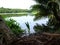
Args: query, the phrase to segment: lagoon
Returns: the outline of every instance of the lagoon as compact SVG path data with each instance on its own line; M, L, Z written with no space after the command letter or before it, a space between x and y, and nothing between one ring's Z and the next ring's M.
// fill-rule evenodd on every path
M27 34L28 33L27 29L28 30L25 23L27 23L28 22L30 26L30 31L31 33L35 33L34 29L33 28L35 24L36 26L36 23L41 24L39 25L46 24L48 20L48 18L43 18L39 20L34 21L35 16L28 15L26 16L22 16L16 17L18 16L14 17L9 17L5 19L10 19L10 18L14 20L19 23L19 25L22 29L26 30Z

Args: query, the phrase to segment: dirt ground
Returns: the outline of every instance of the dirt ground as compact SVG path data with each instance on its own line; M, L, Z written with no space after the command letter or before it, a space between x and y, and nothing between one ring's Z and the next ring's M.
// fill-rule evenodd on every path
M60 45L60 34L54 34L46 33L42 33L44 34L40 34L34 35L33 34L31 35L22 37L17 40L12 42L10 45Z

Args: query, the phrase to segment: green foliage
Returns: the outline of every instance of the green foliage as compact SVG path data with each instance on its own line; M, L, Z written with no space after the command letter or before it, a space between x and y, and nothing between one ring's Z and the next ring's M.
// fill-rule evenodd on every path
M35 20L40 18L43 17L48 17L49 18L49 22L48 20L47 25L42 24L42 25L37 24L37 25L34 26L35 31L39 33L44 32L57 33L55 32L59 33L60 31L60 16L58 14L59 10L59 6L58 1L60 0L35 0L38 4L33 6L32 9L35 10L35 9L38 10L38 14L37 12Z
M53 12L53 10L57 11L58 13L59 9L59 6L57 1L55 0L34 0L38 3L37 4L32 6L32 10L38 10L38 14L37 12L36 17L39 17L35 19L38 19L42 17L47 17L48 15L48 17L52 15L53 14L55 16Z
M60 33L60 22L55 19L57 18L54 17L52 18L50 18L47 24L48 27L49 25L50 29L51 27L53 31L54 29L54 32Z
M37 25L34 26L34 29L36 33L40 33L47 32L53 33L57 30L53 30L56 28L55 27L42 24L42 25L37 24Z
M26 23L25 23L28 29L28 33L30 34L30 27L28 22Z
M25 12L29 12L29 10L25 9L13 9L5 8L1 7L0 9L0 13L16 13Z
M22 30L18 23L14 20L12 19L8 19L10 20L6 20L6 23L7 25L16 36L21 35L23 34L24 30Z
M37 3L44 4L46 5L49 1L53 1L51 0L35 0Z
M60 33L60 22L58 21L57 21L55 17L51 17L45 26L44 24L41 25L37 24L34 26L34 30L38 33L46 32L55 33Z

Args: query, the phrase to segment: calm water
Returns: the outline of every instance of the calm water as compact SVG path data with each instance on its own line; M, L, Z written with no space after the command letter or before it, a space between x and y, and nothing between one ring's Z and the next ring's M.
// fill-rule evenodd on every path
M31 16L27 15L29 16L25 16L15 17L9 17L10 20L10 18L16 20L19 24L22 29L26 30L27 33L27 28L25 23L27 23L28 22L30 26L30 32L33 33L34 33L34 29L33 28L35 24L36 26L36 23L41 24L39 25L46 24L48 20L48 18L41 19L36 21L34 21L35 16Z

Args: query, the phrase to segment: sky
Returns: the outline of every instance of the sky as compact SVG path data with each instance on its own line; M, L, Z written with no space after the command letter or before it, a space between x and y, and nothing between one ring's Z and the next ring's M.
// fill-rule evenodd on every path
M36 3L36 2L32 0L0 0L0 7L8 8L12 8L25 9L30 9L31 5L37 4Z

